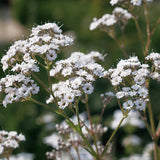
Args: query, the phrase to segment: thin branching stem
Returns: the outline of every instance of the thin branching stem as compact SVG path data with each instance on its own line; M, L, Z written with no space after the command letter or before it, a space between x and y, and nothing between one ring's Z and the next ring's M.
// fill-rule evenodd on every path
M138 34L139 39L144 53L144 47L143 49L144 45L144 42L142 37L142 33L138 22L137 18L132 11L132 16L135 23Z
M91 134L93 134L93 127L90 113L88 101L88 96L89 95L85 94L85 104L88 116L89 122L90 122L91 130Z
M112 37L115 41L121 50L123 54L125 57L126 58L128 58L128 54L126 52L124 48L124 45L121 45L119 41L116 37Z
M123 116L117 127L112 134L107 142L103 151L101 155L101 158L104 156L107 149L114 136L120 127L122 123L126 117L127 116Z
M153 35L157 27L160 23L160 19L159 17L151 32L151 35Z
M143 7L144 5L144 11L146 22L146 24L147 28L146 26L147 34L147 40L144 52L144 56L146 56L148 54L150 46L151 36L150 25L148 13L147 4L146 0L145 1Z
M37 76L32 72L32 76L43 86L48 93L50 93L50 90L48 88Z

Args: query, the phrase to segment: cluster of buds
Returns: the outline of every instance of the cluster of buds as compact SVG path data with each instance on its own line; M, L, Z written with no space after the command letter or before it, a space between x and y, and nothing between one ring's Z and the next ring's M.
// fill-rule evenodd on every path
M19 147L19 143L22 141L25 141L25 139L24 135L20 134L19 135L16 131L12 131L8 132L3 130L1 131L0 132L0 155L5 158L9 157L14 149L15 149Z
M109 104L113 97L115 96L113 92L107 92L105 93L100 95L100 96L102 100L104 108L107 104Z
M151 66L152 69L151 74L151 78L157 80L159 83L160 81L160 54L158 53L153 53L155 52L151 53L144 59L149 60L152 62L152 68Z
M94 18L93 21L90 25L90 30L96 30L94 29L98 28L103 31L107 32L111 37L114 37L115 35L114 27L117 23L121 28L122 29L124 29L128 22L132 17L132 15L126 10L120 7L116 7L113 11L112 14L107 14L103 15L100 19Z

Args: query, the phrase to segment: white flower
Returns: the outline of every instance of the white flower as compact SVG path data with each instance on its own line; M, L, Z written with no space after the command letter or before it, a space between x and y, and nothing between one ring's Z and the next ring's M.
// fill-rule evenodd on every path
M91 94L93 92L94 88L90 83L85 83L87 84L84 84L83 88L82 88L86 94Z
M131 0L131 3L135 6L140 6L142 2L142 0Z
M142 87L138 90L138 94L143 98L147 98L148 94L148 89L147 89L143 87Z
M51 95L50 94L50 98L46 100L47 105L48 104L53 102L54 100L53 96Z
M108 27L112 26L117 22L115 16L110 14L107 14L103 15L100 19L94 18L92 23L90 25L90 30L93 30L99 27L99 28L102 27Z
M73 89L77 89L81 86L83 85L84 78L82 77L76 77L76 78L72 80L71 86Z
M54 50L49 50L47 54L46 55L47 59L50 61L52 61L56 59L57 57L56 51Z
M119 99L123 98L125 96L125 92L121 91L116 93L116 97Z
M132 108L134 106L134 102L133 104L132 100L129 100L123 103L123 108L127 110L128 108L128 110Z
M60 99L62 100L58 102L59 108L62 109L66 108L68 106L69 102L68 103L66 99Z
M122 0L111 0L110 3L112 6L116 4L120 1L124 1Z
M10 131L8 134L8 136L12 137L16 137L17 136L17 132L15 131Z
M136 104L136 109L140 110L144 110L146 106L146 102L142 99L137 99L139 100L134 101L135 106Z
M72 67L67 67L62 70L62 75L65 77L69 75L71 75L72 71Z
M132 18L132 15L126 10L120 7L116 7L113 11L113 14L116 16L117 20L121 21L123 24L124 25L126 25L128 21L128 20Z
M115 86L119 85L122 81L122 78L119 76L115 77L111 80L112 85Z

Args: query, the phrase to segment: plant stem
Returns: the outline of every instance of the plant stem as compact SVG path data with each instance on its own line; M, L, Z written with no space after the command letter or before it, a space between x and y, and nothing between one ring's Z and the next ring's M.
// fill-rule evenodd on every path
M78 160L81 160L78 148L79 147L75 148L78 158Z
M126 59L127 57L128 59L128 56L125 50L124 51L124 46L121 45L116 37L112 37L115 41L121 50L122 52Z
M142 47L143 53L144 51L143 47L144 45L143 38L142 37L142 33L138 22L137 19L133 13L132 11L132 13L133 19L135 23L137 31L138 31L138 36Z
M91 136L93 133L93 129L91 117L88 103L88 96L89 95L85 94L85 103L88 116L89 122L90 122L91 130Z
M157 153L158 149L157 144L157 140L155 126L154 122L153 113L150 101L149 102L148 106L150 121L152 134L153 136L152 137L154 144L154 160L158 160L158 156L157 158L158 154Z
M89 149L89 151L92 155L94 157L98 160L99 160L99 158L96 153L93 149L92 147L87 140L80 129L78 128L77 127L69 118L65 113L62 109L61 115L65 118L67 118L65 119L69 121L69 123L73 124L71 125L75 127L71 129L73 129L77 131L82 138Z
M48 88L37 76L32 72L32 76L43 86L48 93L50 93L50 90Z
M151 35L153 35L155 31L157 26L158 26L159 23L160 25L160 18L159 18L153 28L151 32Z
M107 149L109 144L113 138L117 131L120 127L123 121L126 117L127 116L123 116L117 127L114 131L111 136L107 142L103 151L101 155L101 159L103 157Z
M37 104L45 107L57 113L58 114L60 114L58 109L54 108L53 108L49 106L44 103L38 101L32 98L30 98L29 101L31 101Z
M93 126L90 113L88 102L88 96L89 95L85 94L85 100L86 108L88 116L89 121L90 123L91 129L90 130L93 141L96 148L97 154L99 157L99 153L97 143L94 132L93 127Z
M144 56L146 56L148 53L150 46L151 34L150 30L150 26L148 14L147 4L146 0L145 0L144 5L144 12L146 20L147 30L147 40L144 52Z
M143 115L141 115L140 111L138 111L141 118L144 122L151 137L152 138L153 137L151 128L150 127L147 121L147 119L145 113L143 117Z

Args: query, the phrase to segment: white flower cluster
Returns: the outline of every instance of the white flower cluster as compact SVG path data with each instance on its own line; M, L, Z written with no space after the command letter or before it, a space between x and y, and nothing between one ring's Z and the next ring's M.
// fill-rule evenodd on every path
M37 64L36 55L40 56L44 60L49 59L47 60L52 61L56 59L57 55L57 51L72 44L73 40L73 39L69 37L62 34L62 30L54 23L47 23L43 25L38 25L38 26L32 29L32 32L29 38L25 40L20 40L15 42L9 49L6 54L6 55L3 56L1 60L3 71L9 70L14 75L8 75L0 80L0 92L3 92L8 95L6 95L3 101L3 104L6 108L7 104L9 104L17 101L21 101L26 99L32 95L30 94L37 94L39 90L39 88L30 77L32 71L33 72L39 72L39 68Z
M153 64L152 67L153 72L151 74L151 78L157 80L159 83L160 81L160 54L158 53L153 53L155 52L151 53L146 57L146 60L150 60L152 63Z
M146 102L148 102L148 90L145 85L147 77L148 78L150 74L149 68L148 70L149 65L145 64L141 64L137 57L130 57L129 59L125 60L119 60L121 61L117 64L117 68L108 70L108 75L111 82L113 86L115 86L118 90L116 94L116 96L118 99L122 99L124 100L123 107L124 109L129 110L133 108L134 107L139 110L144 110L146 105Z
M9 152L12 152L12 150L19 147L19 143L22 141L25 141L25 139L24 135L20 134L16 134L18 133L16 131L12 131L8 132L3 130L1 131L0 132L0 155L6 154L4 155L8 155L12 154Z
M66 159L67 156L68 158L68 152L70 152L70 155L76 160L78 160L77 153L75 150L76 148L79 152L79 154L82 159L84 158L87 160L93 160L92 156L86 151L83 149L84 143L83 139L81 138L79 134L77 134L64 120L60 125L56 125L56 129L58 132L58 134L54 133L49 136L44 138L44 143L51 145L54 149L55 148L52 152L47 152L47 158L50 159L54 159L55 157L58 159L62 158L63 159L64 154ZM86 114L87 113L83 113L79 114L80 119L80 123L83 134L86 138L90 138L90 135L89 130L91 130L91 127L87 119ZM93 132L98 136L96 137L100 136L107 131L108 128L106 127L102 127L101 123L97 125L93 125ZM78 125L78 121L77 116L73 116L72 118L71 116L71 121L75 124L73 125ZM102 145L99 141L98 147Z
M44 58L48 57L46 58L50 61L51 61L55 60L57 57L57 51L58 51L62 48L72 45L73 41L73 39L69 37L62 34L62 31L59 26L55 23L47 23L43 25L38 25L38 26L32 29L32 31L31 35L29 39L30 46L29 48L32 54L39 55L40 55Z
M103 60L104 57L98 52L93 51L86 55L85 54L80 52L76 52L72 53L70 57L64 60L57 61L53 69L50 70L50 76L60 78L60 82L52 85L52 89L54 96L58 102L59 108L63 109L69 105L69 103L70 103L74 102L75 98L75 97L80 96L84 93L88 94L92 93L94 88L92 84L92 82L94 82L96 78L105 76L104 75L104 68L94 61L98 60L96 59ZM47 101L47 103L51 103L54 99L51 95L50 97ZM67 78L66 82L64 80Z
M125 26L127 24L128 20L132 18L132 15L126 10L120 7L116 7L113 11L113 16L114 14L118 22L120 22Z
M27 40L18 40L20 41L16 41L9 49L6 54L6 55L3 56L1 60L3 71L5 71L7 69L12 69L10 70L17 73L28 74L29 71L39 72L39 69L37 65L36 66L36 61L32 59L29 53L29 46L30 46Z
M142 0L130 0L130 3L134 6L140 6L142 4ZM112 6L118 4L124 3L127 1L125 0L111 0L110 3ZM148 2L153 2L153 0L145 0Z
M121 21L122 25L126 26L125 25L127 24L128 20L132 18L132 15L126 10L122 8L118 7L117 7L113 10L112 14L107 14L103 15L100 19L94 18L92 23L90 25L90 30L93 30L97 28L104 29L108 29L114 25L118 23L118 25Z
M6 95L3 101L3 104L6 108L7 104L10 104L14 102L21 101L22 101L31 96L31 94L37 94L39 90L39 88L30 77L28 77L22 74L17 74L15 75L8 75L0 80L0 92L4 92Z

